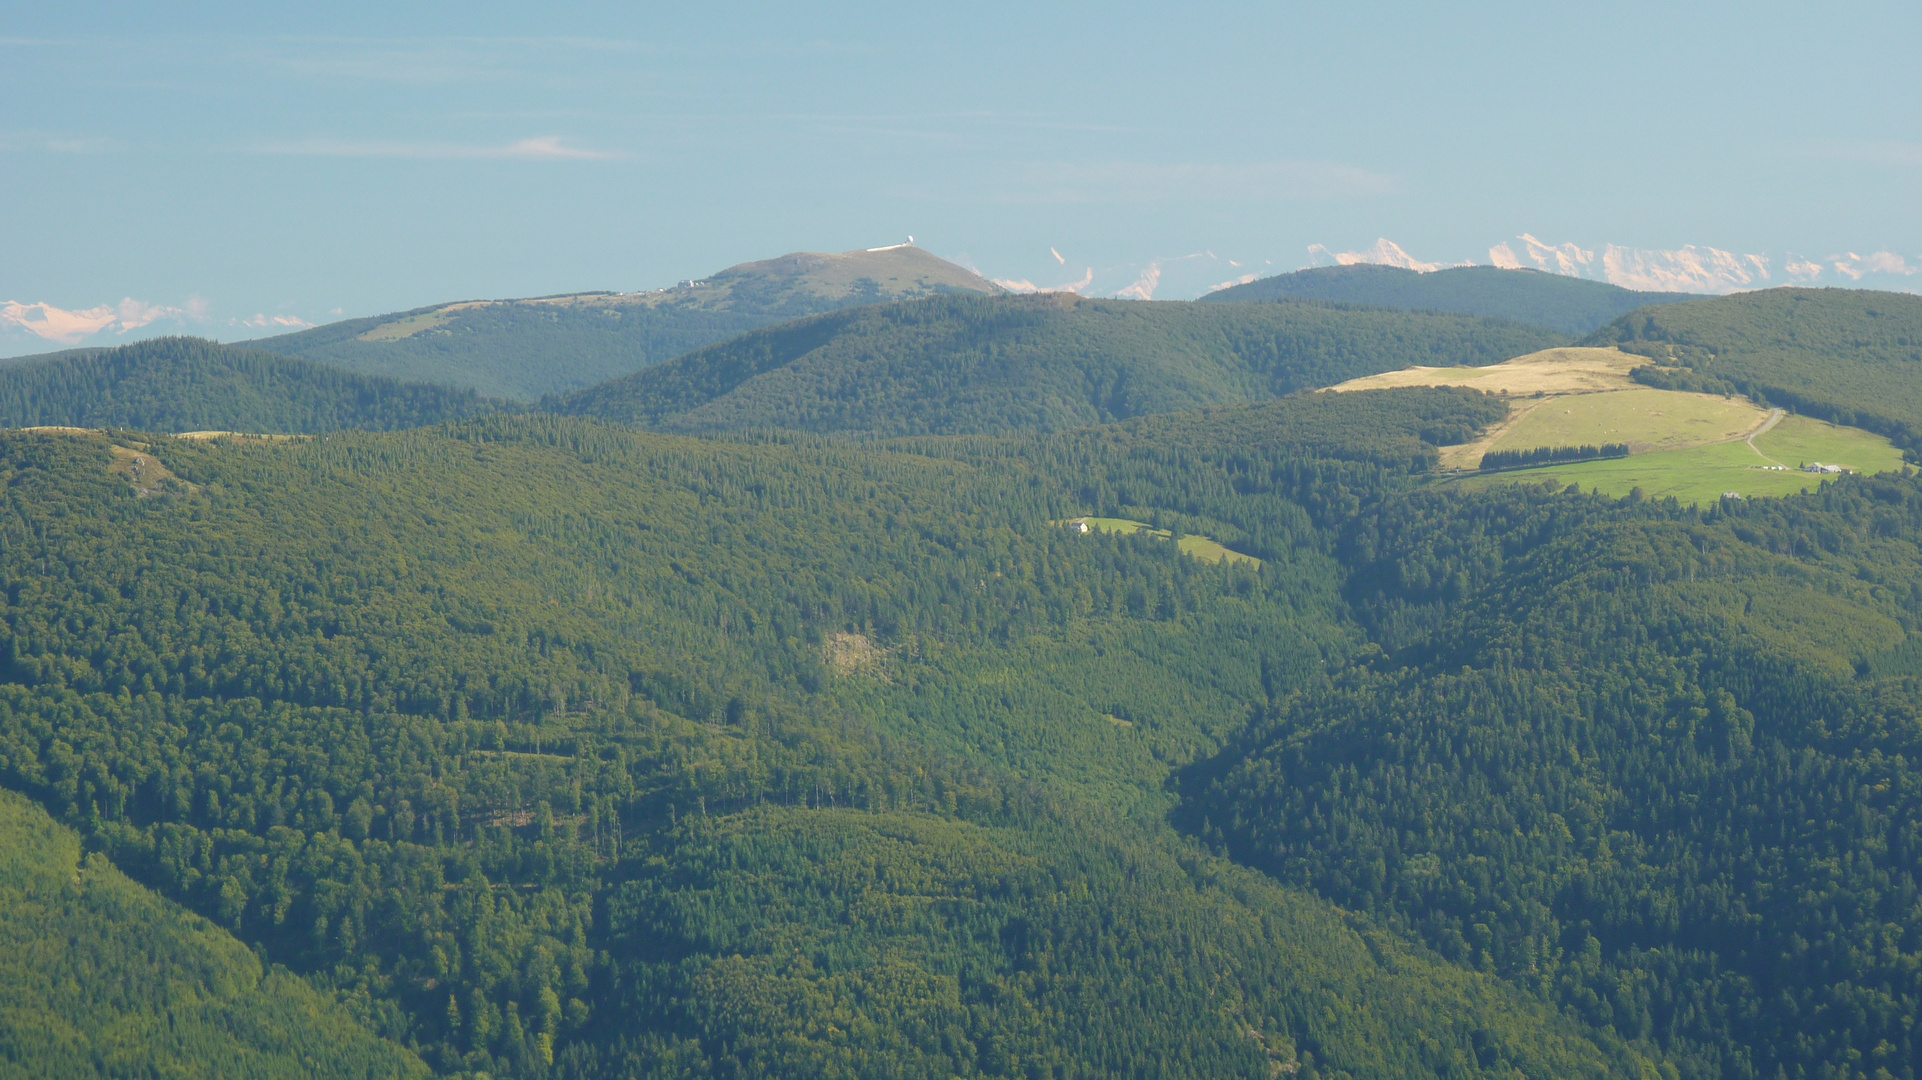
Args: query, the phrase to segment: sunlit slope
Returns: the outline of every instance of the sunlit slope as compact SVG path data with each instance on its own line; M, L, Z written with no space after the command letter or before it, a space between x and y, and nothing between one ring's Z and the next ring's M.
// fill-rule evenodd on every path
M1493 267L1459 267L1424 273L1396 267L1361 264L1307 269L1248 282L1208 294L1202 299L1213 302L1275 301L1289 299L1332 301L1408 310L1425 310L1510 319L1576 336L1590 333L1630 310L1694 299L1687 294L1633 291L1609 284L1529 270L1506 270Z
M1367 373L1413 364L1454 366L1490 363L1556 343L1557 335L1517 324L1436 314L1346 309L1303 303L1250 305L1098 300L1054 295L1030 297L944 297L837 313L769 328L549 403L561 412L690 433L771 428L898 435L987 433L1025 429L1066 429L1144 415L1260 401Z
M99 854L83 857L80 837L19 795L0 790L0 1075L53 1078L160 1076L247 1078L424 1078L430 1073L414 1055L365 1031L341 1008L292 975L265 972L252 951L225 931L136 885Z
M492 396L526 401L591 385L763 326L849 306L952 293L995 294L1002 290L981 276L911 245L834 254L796 253L731 267L703 280L643 293L589 293L530 299L464 301L327 325L258 342L258 347L361 372L468 387Z
M1627 445L1630 458L1534 468L1462 481L1472 487L1520 480L1574 482L1622 495L1638 487L1651 496L1674 496L1695 504L1733 493L1748 496L1793 494L1819 481L1800 471L1803 465L1819 462L1858 472L1877 472L1901 466L1901 454L1884 437L1803 417L1783 417L1743 396L1658 389L1636 381L1630 373L1649 364L1649 358L1609 348L1556 348L1478 369L1410 368L1349 381L1333 388L1343 392L1408 386L1463 386L1508 396L1510 414L1471 441L1441 451L1445 468L1474 469L1486 453L1547 447Z

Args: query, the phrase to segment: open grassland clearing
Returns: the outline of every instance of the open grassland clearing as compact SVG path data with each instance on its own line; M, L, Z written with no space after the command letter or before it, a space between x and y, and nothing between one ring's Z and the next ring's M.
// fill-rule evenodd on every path
M151 497L170 488L189 491L198 490L196 486L183 481L151 455L144 444L137 444L133 447L110 443L108 447L113 457L107 471L126 480L140 497Z
M1499 483L1533 483L1578 484L1584 489L1620 497L1639 487L1650 498L1673 497L1686 504L1707 504L1730 492L1749 498L1793 495L1816 488L1824 477L1800 471L1803 464L1836 464L1851 472L1876 473L1903 468L1902 452L1881 436L1800 416L1788 416L1750 442L1742 439L1640 454L1624 459L1605 460L1464 477L1449 481L1471 491Z
M1551 479L1623 496L1638 486L1650 497L1673 496L1687 503L1711 501L1731 492L1749 497L1793 495L1819 481L1799 469L1805 463L1821 462L1857 472L1881 472L1901 466L1901 453L1883 437L1802 417L1781 417L1745 398L1663 390L1635 383L1629 374L1648 360L1610 348L1549 349L1485 368L1412 368L1340 384L1342 391L1400 386L1464 386L1509 395L1510 415L1470 443L1442 448L1440 464L1445 471L1473 471L1488 452L1626 443L1631 457L1518 470L1501 477L1465 477L1456 482L1475 488L1498 482L1534 482Z
M20 430L41 434L77 438L105 447L111 456L106 472L128 482L139 497L150 497L168 490L192 492L199 490L198 485L182 480L152 455L151 446L147 443L119 437L121 441L114 441L105 432L95 429L59 426L40 426Z
M400 340L421 333L442 328L452 321L456 314L462 311L488 305L484 300L448 305L428 311L409 315L391 322L381 324L357 336L361 341L389 341Z
M1231 550L1209 537L1198 535L1184 534L1177 541L1177 547L1181 552L1204 562L1243 562L1258 569L1263 562L1259 558ZM1148 523L1127 519L1096 517L1079 517L1066 522L1067 526L1085 531L1111 532L1128 536L1140 531L1164 539L1173 538L1169 530L1152 528Z
M1510 397L1510 415L1471 442L1442 449L1441 464L1445 470L1475 469L1488 451L1624 443L1635 455L1743 437L1766 422L1767 411L1744 399L1658 390L1635 383L1630 373L1648 359L1611 348L1554 348L1481 368L1410 368L1350 381L1333 388L1339 392L1421 386L1470 388Z
M1629 372L1650 362L1646 357L1629 354L1613 348L1566 347L1543 350L1489 366L1444 368L1416 366L1352 380L1331 387L1338 392L1411 387L1466 387L1490 393L1522 397L1592 393L1636 387Z
M1626 444L1632 454L1677 449L1742 438L1763 424L1770 414L1746 399L1639 387L1547 399L1521 410L1494 441L1483 447L1483 453L1492 450L1531 450L1539 447Z

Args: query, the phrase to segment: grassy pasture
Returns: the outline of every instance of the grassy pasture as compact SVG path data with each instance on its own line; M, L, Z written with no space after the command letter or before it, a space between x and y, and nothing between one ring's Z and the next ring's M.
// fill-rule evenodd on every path
M1184 534L1177 541L1177 547L1183 553L1204 562L1244 562L1258 569L1262 562L1259 558L1234 551L1205 536ZM1082 517L1066 522L1070 527L1085 523L1091 530L1128 535L1144 531L1150 535L1165 539L1173 537L1169 530L1154 529L1147 523L1127 519L1095 517Z
M481 305L469 304L456 304L404 317L375 327L359 335L358 339L364 341L391 341L403 339L424 332L441 328L449 323L459 311Z
M1183 553L1205 562L1233 562L1244 561L1253 566L1260 566L1261 559L1228 549L1217 542L1205 536L1193 535L1184 535L1177 542L1179 550Z
M1807 463L1837 464L1852 472L1875 473L1903 467L1901 452L1882 436L1801 416L1784 416L1775 426L1750 438L1746 435L1764 426L1769 413L1748 399L1660 390L1633 382L1628 373L1648 360L1610 348L1575 347L1546 350L1482 368L1407 368L1340 384L1334 389L1348 391L1408 386L1463 386L1511 396L1511 415L1471 443L1442 448L1443 469L1473 470L1487 451L1624 443L1632 449L1630 457L1456 477L1442 481L1474 490L1500 483L1571 483L1619 497L1639 487L1647 496L1703 505L1732 491L1746 498L1793 495L1818 486L1822 476L1799 471Z
M1485 450L1526 450L1541 447L1626 443L1635 454L1682 448L1737 438L1761 425L1769 413L1746 399L1638 388L1546 399L1518 415Z
M1407 368L1347 382L1333 388L1343 392L1413 386L1459 386L1510 396L1511 416L1471 443L1443 448L1442 463L1448 469L1474 469L1487 451L1626 443L1634 455L1678 449L1740 437L1764 423L1768 412L1747 399L1659 390L1633 382L1629 372L1649 361L1611 348L1555 348L1479 368Z
M1351 380L1332 387L1339 392L1418 386L1456 386L1516 396L1582 394L1636 387L1629 374L1634 368L1651 362L1646 358L1625 353L1613 348L1566 347L1543 350L1484 367L1412 367Z
M1674 497L1684 503L1701 505L1719 499L1726 492L1735 492L1747 498L1788 496L1817 488L1824 477L1799 471L1800 464L1821 461L1867 474L1902 468L1902 453L1881 436L1800 416L1787 416L1771 430L1755 438L1753 450L1744 439L1640 454L1631 457L1465 477L1450 482L1471 490L1497 483L1569 483L1619 497L1638 487L1650 498Z

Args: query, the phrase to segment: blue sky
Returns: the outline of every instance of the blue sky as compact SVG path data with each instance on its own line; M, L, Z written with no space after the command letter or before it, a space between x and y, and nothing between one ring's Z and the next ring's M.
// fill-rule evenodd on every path
M181 329L223 338L455 299L657 287L779 252L877 246L906 238L1006 281L1180 300L1225 281L1349 257L1419 263L1514 261L1625 283L1724 290L1801 282L1913 289L1922 284L1922 99L1914 73L1922 4L1692 4L960 5L322 5L290 15L258 6L15 4L0 5L0 352L12 354ZM48 318L80 319L64 338L48 337Z

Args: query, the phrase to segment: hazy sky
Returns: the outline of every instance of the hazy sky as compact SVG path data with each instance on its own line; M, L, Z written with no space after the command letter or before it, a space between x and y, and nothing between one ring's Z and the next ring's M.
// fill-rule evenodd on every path
M143 321L228 338L247 335L246 320L318 322L453 299L657 287L779 252L916 243L1006 280L1181 298L1242 274L1285 271L1391 240L1417 261L1488 261L1499 243L1530 265L1525 235L1592 255L1572 271L1607 278L1609 258L1656 270L1716 248L1750 269L1750 286L1788 283L1792 264L1818 283L1908 287L1922 261L1922 4L1590 4L614 5L609 6L314 4L291 14L262 5L98 5L0 2L0 302L12 302L10 353L58 347L20 333L20 322L91 311L111 335Z

